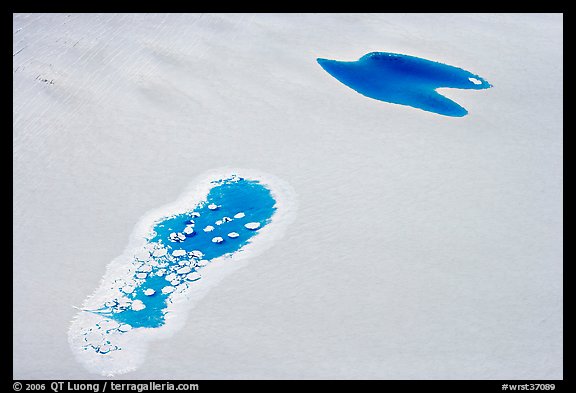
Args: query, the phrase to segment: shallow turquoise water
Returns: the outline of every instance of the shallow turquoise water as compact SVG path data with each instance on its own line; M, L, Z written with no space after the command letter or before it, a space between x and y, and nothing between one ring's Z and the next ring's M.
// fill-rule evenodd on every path
M156 243L164 246L168 254L159 256L153 254L149 260L143 263L139 273L147 276L142 279L136 278L138 284L130 294L122 293L123 289L119 289L119 294L123 294L132 301L141 301L144 308L136 309L124 306L114 300L96 312L133 327L146 327L153 328L163 325L169 293L162 293L163 288L177 285L166 279L171 274L180 284L193 285L199 278L194 275L202 271L202 266L223 255L238 252L256 235L260 229L268 224L275 211L275 201L269 189L256 181L240 178L217 180L205 200L184 213L168 217L155 225L153 237L147 239L149 243ZM248 223L258 223L260 228L252 229L244 227ZM184 255L171 255L176 250L183 250ZM193 226L193 233L185 233L185 229ZM223 242L216 243L212 240L221 237ZM213 231L204 231L209 226L213 227ZM154 290L153 294L145 293L146 290Z
M339 81L363 95L380 101L409 106L451 117L463 117L469 112L458 104L435 91L436 88L485 89L492 87L489 83L479 76L463 69L448 65L412 56L385 52L373 52L365 55L357 61L341 61L318 58L317 61L323 69Z

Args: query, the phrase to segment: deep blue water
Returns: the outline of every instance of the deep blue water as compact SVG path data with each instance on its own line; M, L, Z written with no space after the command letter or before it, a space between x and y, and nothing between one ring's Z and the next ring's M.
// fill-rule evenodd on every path
M115 304L102 309L98 313L134 327L158 327L163 325L169 293L162 293L163 287L174 286L165 277L172 272L179 281L192 285L198 278L194 276L195 272L201 273L201 264L212 263L211 260L229 253L238 252L260 229L268 224L275 211L275 201L269 189L256 181L240 178L215 181L205 201L184 213L166 218L154 227L155 235L147 240L152 243L159 242L167 248L167 256L153 256L139 270L149 270L134 291L125 295L133 301L141 301L146 308L138 310ZM260 227L256 229L248 229L244 225L248 223L259 223ZM183 256L171 256L174 250L184 250L187 254ZM193 225L193 233L185 234L184 229ZM218 236L224 240L220 243L216 243L212 240ZM152 295L144 293L148 289L152 289L156 292ZM205 232L207 226L214 227L213 231ZM227 235L235 232L238 236L234 238ZM234 218L239 213L243 213L244 217ZM212 204L218 207L214 210L210 209ZM221 220L226 217L231 220L225 222ZM173 234L182 234L180 239ZM183 269L184 273L178 273L178 269ZM193 250L197 255L190 255ZM202 256L196 252L201 251Z
M463 69L433 61L407 55L383 52L373 52L365 55L357 61L341 61L318 58L318 62L322 68L339 81L363 95L380 101L409 106L447 116L458 117L465 116L468 112L465 108L435 91L436 88L485 89L492 87L489 83L479 76Z

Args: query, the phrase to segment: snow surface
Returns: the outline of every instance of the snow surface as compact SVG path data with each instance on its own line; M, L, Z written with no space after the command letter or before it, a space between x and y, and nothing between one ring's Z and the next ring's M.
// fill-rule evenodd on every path
M136 226L147 213L176 199L198 175L216 168L253 168L285 179L298 194L299 212L283 238L215 286L191 309L184 329L150 345L145 361L135 370L114 379L554 379L563 377L562 210L563 19L561 14L17 14L13 15L13 282L13 379L102 379L75 360L67 341L67 331L79 305L97 288L108 264L124 251ZM403 53L461 67L486 78L494 87L484 91L440 89L469 110L467 117L451 118L367 99L334 80L315 62L317 57L352 60L372 51Z

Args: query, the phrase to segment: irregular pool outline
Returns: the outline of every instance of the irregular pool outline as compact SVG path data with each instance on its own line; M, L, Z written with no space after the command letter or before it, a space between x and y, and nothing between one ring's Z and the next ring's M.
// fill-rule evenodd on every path
M123 253L108 264L104 275L96 291L86 299L72 322L68 334L69 343L78 361L84 365L89 371L106 376L112 376L132 371L138 368L145 359L149 342L169 337L178 331L185 325L188 313L207 292L224 278L246 265L251 259L270 247L283 235L287 226L294 220L297 208L296 194L289 184L273 176L252 170L222 169L208 172L196 178L182 195L174 202L149 212L138 222L133 231L128 245ZM200 268L203 279L191 282L194 285L182 286L168 295L167 310L163 324L157 327L145 327L133 328L97 312L90 312L101 307L121 284L132 280L136 272L134 256L150 245L146 240L154 236L154 226L164 219L193 209L204 202L214 185L214 181L233 178L239 177L255 181L267 188L275 201L275 211L267 224L255 229L258 233L254 236L237 251L211 259L209 263ZM92 343L98 343L99 347L95 347Z
M467 115L468 111L457 103L438 92L437 88L451 88L480 90L492 87L485 79L461 68L413 56L387 52L370 52L356 61L341 61L322 58L317 58L318 64L333 77L350 88L367 97L390 103L408 106L450 117L462 117Z

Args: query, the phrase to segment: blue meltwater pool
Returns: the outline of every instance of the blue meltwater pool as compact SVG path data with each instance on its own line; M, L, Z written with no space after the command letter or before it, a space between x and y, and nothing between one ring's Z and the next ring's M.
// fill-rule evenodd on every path
M242 247L264 227L269 223L276 209L275 202L270 190L257 181L238 177L233 177L228 179L213 181L213 186L204 200L183 213L167 217L156 223L151 237L147 238L148 245L136 254L133 263L135 267L133 279L126 282L118 288L118 296L106 302L102 308L90 311L122 323L119 327L136 328L142 327L153 328L163 325L170 294L183 285L192 285L201 278L200 270L215 259L231 253L240 252Z
M323 69L339 81L361 94L380 101L409 106L442 115L454 117L463 117L469 112L460 105L437 92L437 88L451 88L480 90L492 87L488 82L481 77L463 69L448 65L412 56L385 52L373 52L365 55L357 61L341 61L318 58L317 61Z

